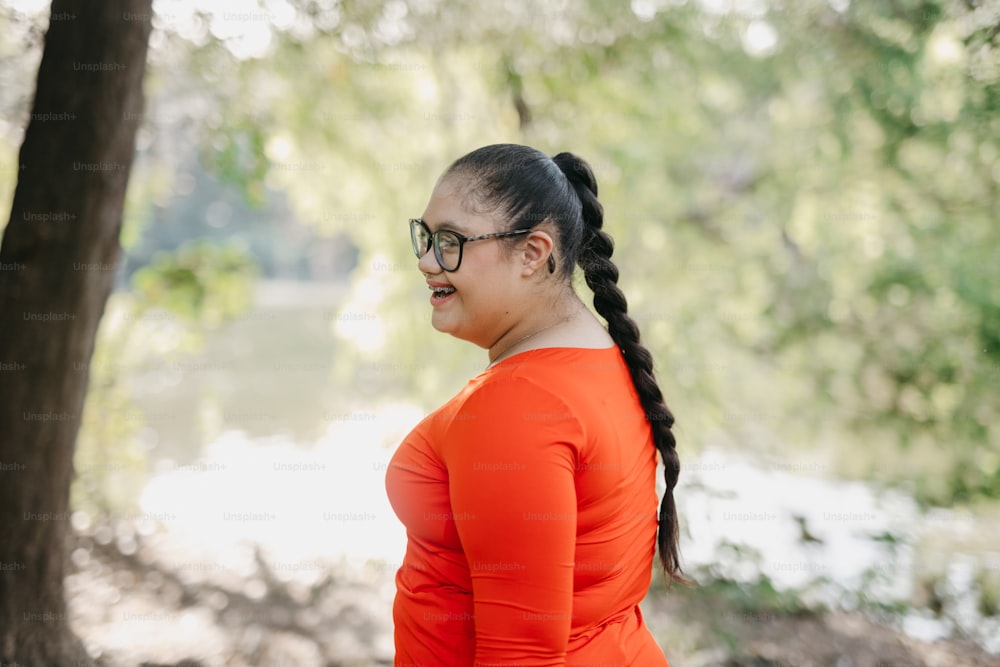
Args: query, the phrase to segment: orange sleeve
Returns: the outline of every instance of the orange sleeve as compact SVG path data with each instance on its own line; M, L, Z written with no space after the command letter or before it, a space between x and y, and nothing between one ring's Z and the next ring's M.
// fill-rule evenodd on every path
M564 666L572 616L577 506L574 476L579 448L583 440L582 427L561 400L526 379L507 379L481 388L468 398L449 429L445 456L456 528L471 571L476 641L475 667L494 665Z

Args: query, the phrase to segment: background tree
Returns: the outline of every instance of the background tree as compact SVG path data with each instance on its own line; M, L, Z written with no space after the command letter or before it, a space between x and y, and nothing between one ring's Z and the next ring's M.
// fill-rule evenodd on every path
M0 391L0 531L0 662L36 665L77 665L88 656L69 628L63 592L73 454L83 408L96 333L120 258L119 236L125 192L135 149L135 134L143 113L142 85L151 20L151 0L93 4L82 0L54 0L31 115L19 157L19 176L0 254L0 360L6 367Z

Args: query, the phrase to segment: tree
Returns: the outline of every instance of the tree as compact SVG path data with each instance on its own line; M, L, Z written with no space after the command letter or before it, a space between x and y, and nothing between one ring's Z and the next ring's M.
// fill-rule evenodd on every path
M142 85L151 24L151 0L92 3L81 0L53 0L31 116L20 152L18 181L0 253L0 361L4 373L0 391L0 625L0 662L33 665L79 664L89 658L69 627L63 591L73 454L85 398L96 331L112 286L120 255L119 236L125 194L143 107Z

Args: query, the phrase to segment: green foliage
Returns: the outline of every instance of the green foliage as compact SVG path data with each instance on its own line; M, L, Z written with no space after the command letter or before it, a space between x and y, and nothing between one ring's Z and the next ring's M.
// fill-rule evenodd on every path
M268 163L264 149L265 136L260 125L247 119L239 118L229 122L224 122L213 139L210 148L203 153L203 160L220 178L223 183L237 187L246 197L248 203L255 206L263 205L265 193L265 178L268 168Z
M720 608L731 609L747 615L772 616L805 615L818 613L821 609L806 604L798 591L777 589L769 577L763 574L751 582L742 582L726 578L714 578L699 587L699 594L713 600Z
M253 282L256 277L256 268L252 258L241 248L231 245L217 245L202 241L190 243L172 253L161 253L155 257L151 264L137 271L133 278L133 288L141 314L145 309L160 308L199 328L216 328L226 320L246 310L251 301Z
M845 590L843 602L853 609L857 609L885 622L898 621L911 609L911 601L896 599L887 599L884 593L884 589L880 590L890 579L885 568L873 567L865 570L858 586L855 590Z
M1000 617L1000 572L995 568L991 570L983 568L977 571L974 588L979 592L978 603L978 613L985 617Z
M769 617L820 613L824 606L809 601L811 588L824 582L825 578L819 577L800 588L777 588L769 576L761 571L761 554L754 549L745 545L733 543L723 543L718 550L716 560L712 564L698 568L691 575L695 586L671 588L671 594L675 591L708 606L735 610L741 614ZM734 577L732 573L740 573L740 577Z

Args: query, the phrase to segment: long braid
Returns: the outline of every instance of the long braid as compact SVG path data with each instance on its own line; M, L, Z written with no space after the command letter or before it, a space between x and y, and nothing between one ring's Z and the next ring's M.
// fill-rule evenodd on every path
M570 281L575 263L581 265L587 283L593 291L595 309L607 322L609 333L622 352L644 412L650 424L654 443L664 463L666 488L661 504L657 539L661 563L670 580L686 582L680 567L678 519L673 494L679 475L679 462L672 427L674 419L655 380L651 353L641 344L638 326L627 314L627 300L617 285L619 271L611 260L614 246L612 238L603 229L603 208L597 198L597 182L588 164L572 153L560 153L551 159L534 148L512 144L496 144L480 148L455 161L446 173L462 175L460 195L472 206L507 220L506 230L531 229L543 222L550 222L557 231L557 252L555 258L561 279Z
M652 355L640 342L640 332L637 324L627 313L627 300L618 285L619 271L611 259L614 248L613 238L603 230L603 207L597 198L597 182L588 164L571 153L563 152L553 158L576 192L582 205L584 236L577 260L584 272L585 281L594 293L594 308L607 321L609 334L622 351L644 411L650 423L654 443L663 460L666 489L661 502L657 540L661 564L671 580L684 581L680 565L679 547L679 527L673 492L678 480L680 466L672 426L675 420L654 377Z

